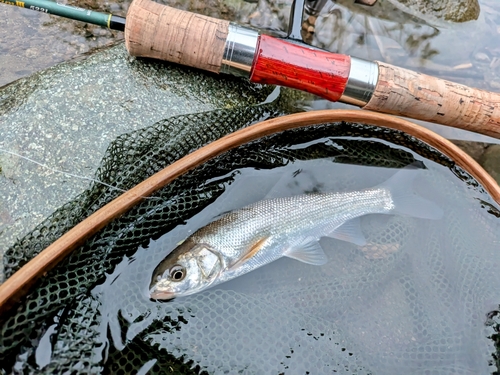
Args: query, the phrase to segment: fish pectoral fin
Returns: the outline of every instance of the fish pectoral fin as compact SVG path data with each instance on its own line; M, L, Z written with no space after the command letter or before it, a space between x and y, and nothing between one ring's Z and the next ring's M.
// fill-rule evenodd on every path
M366 244L367 242L365 237L361 230L360 222L360 218L358 217L346 222L331 232L327 234L327 236L341 240L353 243L357 245L362 246Z
M251 245L241 258L237 260L234 264L229 267L228 270L230 270L234 269L238 267L250 259L257 253L260 251L265 244L269 237L262 237L257 240L251 244Z
M322 265L327 263L328 259L326 256L317 239L308 239L304 241L297 246L292 247L285 251L284 256L294 259L298 260L305 263L315 265Z

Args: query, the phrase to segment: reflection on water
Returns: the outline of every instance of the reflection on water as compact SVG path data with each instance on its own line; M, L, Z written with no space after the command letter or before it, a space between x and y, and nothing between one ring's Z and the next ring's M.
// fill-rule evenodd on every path
M315 32L311 40L311 44L325 49L366 59L383 61L398 66L485 90L500 91L500 52L497 41L500 31L500 3L489 0L481 0L481 13L477 20L463 23L455 23L431 20L406 13L392 4L397 0L378 1L375 7L364 7L347 0L327 4L315 22ZM499 143L495 139L456 129L419 121L411 120L447 138L488 143ZM334 103L318 98L310 98L299 103L305 110L353 107L338 103ZM465 149L469 152L475 146L466 145ZM481 149L481 155L485 149L484 145Z
M326 49L372 60L379 60L418 71L485 89L493 89L500 86L500 82L494 72L497 64L485 65L486 60L491 61L497 57L497 53L491 51L496 42L492 35L498 35L498 28L492 29L492 25L498 25L500 21L498 3L495 10L483 2L483 11L477 21L454 24L449 22L434 22L413 17L392 6L392 2L378 2L378 6L371 8L356 7L345 1L343 6L337 5L326 8L317 20L316 33L312 43ZM484 80L485 74L491 78L492 73L496 80ZM485 55L486 49L490 52Z

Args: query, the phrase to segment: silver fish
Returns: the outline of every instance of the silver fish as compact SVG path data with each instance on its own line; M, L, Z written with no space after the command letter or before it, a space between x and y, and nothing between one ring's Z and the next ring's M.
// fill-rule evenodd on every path
M366 243L359 224L359 217L368 214L400 214L408 216L431 219L439 219L442 215L442 210L433 203L413 194L412 183L417 171L405 169L397 173L383 184L369 189L344 193L321 193L263 200L226 214L195 232L169 254L155 269L150 287L150 298L166 300L195 293L239 276L276 260L284 256L314 265L322 265L327 262L327 258L318 242L321 237L328 236L362 245Z

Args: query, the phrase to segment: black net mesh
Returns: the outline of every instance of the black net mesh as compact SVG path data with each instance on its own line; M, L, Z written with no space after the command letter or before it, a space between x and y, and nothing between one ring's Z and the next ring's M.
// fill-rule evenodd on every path
M276 113L272 109L262 106L236 110L218 111L182 116L160 122L151 127L124 135L111 144L95 178L114 188L97 183L76 200L65 205L49 217L32 232L5 253L5 273L8 278L29 260L79 222L118 196L126 190L197 148L230 132ZM223 190L222 186L211 186L206 189L195 187L189 182L174 181L167 190L182 192L171 200L162 198L146 200L143 204L137 206L127 215L109 224L100 236L90 241L83 251L78 251L65 261L66 267L55 270L32 295L29 302L20 307L25 312L8 320L4 326L0 340L0 346L6 354L10 348L37 337L34 327L49 314L54 312L89 288L120 260L126 252L134 249L165 231L165 220L172 220L171 226L181 222L183 213L189 215L196 211L204 201L209 202L214 199L214 195ZM135 231L129 231L132 224ZM150 220L142 220L147 215Z
M348 283L345 269L330 269L330 281L325 282L324 271L308 275L307 287L300 289L284 281L293 268L277 268L270 279L264 272L243 287L272 291L267 298L249 293L244 297L231 290L212 290L194 296L190 304L175 300L171 303L148 305L141 294L145 279L150 277L150 265L155 262L155 255L145 251L145 260L115 295L98 286L127 259L132 261L138 248L147 249L148 244L200 212L224 193L242 168L265 170L285 166L293 162L329 158L341 163L401 168L411 164L425 166L410 150L449 169L470 187L479 188L475 180L440 153L404 133L359 124L335 123L290 131L267 137L227 152L177 179L111 223L47 275L10 317L2 322L0 341L0 361L3 370L18 373L179 373L257 373L249 358L263 362L274 360L279 365L266 365L269 373L303 374L315 367L317 373L370 373L374 362L369 350L377 351L384 337L373 338L373 348L365 347L348 337L369 336L371 332L355 332L348 327L332 327L331 322L349 315L349 309L378 304L377 289L388 286L397 289L415 323L414 327L401 327L402 331L412 331L416 342L424 337L426 344L407 348L401 355L377 357L377 367L391 369L400 361L419 362L407 373L470 373L467 369L454 366L452 361L434 359L439 365L432 366L432 353L438 353L457 339L447 328L437 337L423 327L441 327L427 309L434 299L426 300L416 280L402 271L402 265L412 263L406 251L397 251L416 239L416 233L409 218L390 218L384 221L364 220L364 230L371 246L362 253L338 252L338 264L351 264L357 272L350 272ZM62 207L4 254L7 277L74 225L128 189L195 149L236 129L279 114L273 107L264 105L233 110L221 110L165 120L151 127L121 136L109 147L95 178L113 187L97 183L76 199ZM438 235L430 233L426 240L430 264L429 283L443 284L437 297L444 308L453 308L452 285L445 285L442 277L447 271L447 262L432 248L441 246ZM483 264L475 261L475 266L463 270L463 275L476 280L475 291L491 291L491 280L477 278ZM457 252L463 251L466 260L470 237L454 232L449 234ZM275 301L289 301L305 293L312 295L305 304L297 300L302 309L285 311ZM333 302L348 300L352 303L348 309L330 309ZM223 316L229 322L218 327L217 333L210 335L212 324ZM289 327L296 327L304 336L289 337ZM117 315L106 309L109 303L121 306ZM311 311L325 312L313 322L307 314ZM377 321L378 315L364 316L367 325ZM247 346L247 340L262 341L261 347ZM485 202L489 211L498 215L495 204ZM455 359L463 354L458 349L449 356ZM245 338L235 327L245 325ZM206 350L216 346L215 357ZM268 337L284 345L273 346ZM40 346L51 347L46 356ZM272 326L262 326L262 321L273 322ZM322 289L313 289L310 285L323 285ZM356 295L369 296L361 302ZM391 313L381 307L380 315ZM408 148L393 148L392 143ZM397 343L385 343L394 349Z

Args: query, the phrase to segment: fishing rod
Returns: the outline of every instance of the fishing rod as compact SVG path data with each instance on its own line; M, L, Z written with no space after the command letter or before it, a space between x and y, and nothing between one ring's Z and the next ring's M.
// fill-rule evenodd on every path
M16 0L0 0L0 3L2 3L54 15L85 22L109 28L110 29L120 31L124 31L125 25L125 18L123 17L113 15L94 11L73 6L63 4L48 0L26 0L22 1Z
M103 13L55 2L50 0L27 0L23 1L15 0L0 0L0 3L17 6L23 8L80 21L106 27L113 30L124 31L126 18L107 13ZM306 0L304 7L306 13L313 16L317 16L326 4L328 0ZM378 0L355 0L366 5L372 5Z
M261 34L254 29L231 22L176 9L147 0L133 0L128 10L126 18L71 7L44 0L15 1L9 0L0 0L5 3L101 25L116 30L124 30L126 47L130 55L164 60L217 73L224 73L246 78L255 83L279 85L306 91L332 101L338 101L358 106L364 109L422 120L472 131L500 138L500 94L473 88L377 61L370 61L318 49L301 43L300 31L305 1L322 4L320 0L295 0L292 10L288 39L283 39ZM374 0L356 0L356 2L371 5Z

